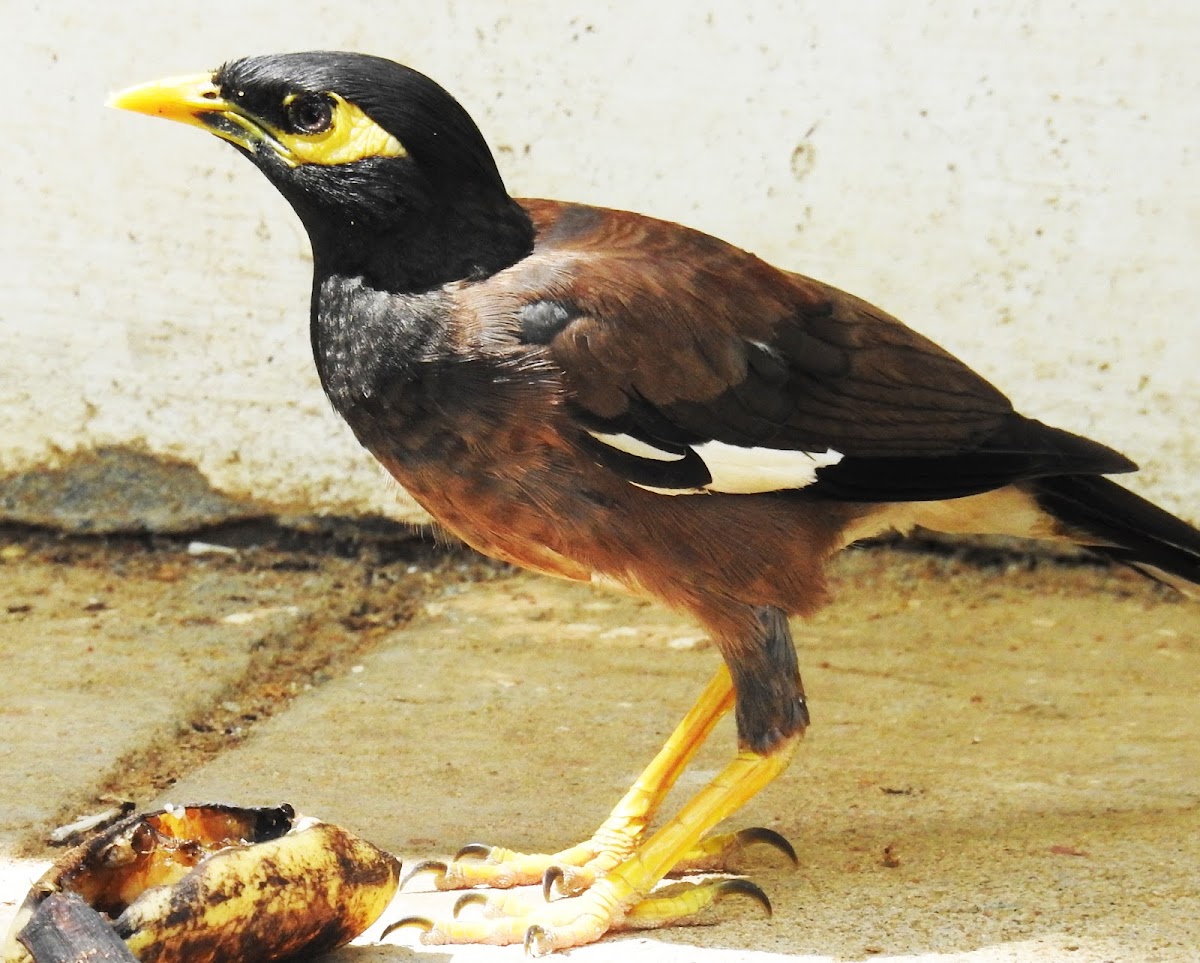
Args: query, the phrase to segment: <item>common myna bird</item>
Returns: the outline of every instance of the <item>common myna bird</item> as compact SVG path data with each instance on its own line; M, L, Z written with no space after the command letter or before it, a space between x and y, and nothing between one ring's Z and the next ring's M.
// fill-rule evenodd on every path
M810 719L787 618L811 614L826 598L823 566L834 551L889 529L1002 534L1076 543L1181 587L1200 583L1200 531L1104 478L1136 466L1107 446L1019 415L1001 392L941 348L866 302L686 227L626 212L508 195L486 142L461 105L423 74L384 59L352 53L315 52L236 59L213 72L138 86L113 97L114 106L198 125L237 147L289 201L307 229L315 256L310 335L323 389L360 441L443 527L484 553L546 574L621 587L688 613L709 632L724 662L664 747L588 842L549 856L475 848L436 868L442 888L557 882L571 896L529 906L494 895L498 918L425 922L427 942L521 942L537 952L589 942L621 925L658 924L695 910L723 891L712 883L671 898L651 894L662 877L739 841L709 833L784 769ZM652 834L648 827L665 795L719 719L732 708L736 716L738 752L717 777Z

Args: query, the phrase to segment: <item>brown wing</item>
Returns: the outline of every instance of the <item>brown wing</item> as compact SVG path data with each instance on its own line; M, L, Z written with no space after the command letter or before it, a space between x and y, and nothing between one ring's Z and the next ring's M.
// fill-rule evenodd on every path
M814 494L861 500L920 500L970 494L1038 475L1130 471L1133 464L1107 447L1019 416L1002 393L934 343L860 299L800 275L786 273L717 239L670 223L621 212L531 200L525 203L538 226L538 246L524 268L529 280L519 309L520 337L544 348L562 372L584 440L601 461L635 483L665 490L778 490L806 487ZM715 459L730 459L751 476L763 464L761 487L722 488ZM812 455L807 474L796 453Z

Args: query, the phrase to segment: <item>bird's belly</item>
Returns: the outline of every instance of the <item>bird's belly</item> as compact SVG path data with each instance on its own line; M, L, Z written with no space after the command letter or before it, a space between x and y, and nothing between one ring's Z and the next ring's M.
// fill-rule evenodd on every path
M379 458L383 465L438 524L478 551L493 558L544 574L576 581L590 581L596 576L591 565L562 551L567 543L561 521L518 495L496 477L467 472L434 472L415 470L388 458Z

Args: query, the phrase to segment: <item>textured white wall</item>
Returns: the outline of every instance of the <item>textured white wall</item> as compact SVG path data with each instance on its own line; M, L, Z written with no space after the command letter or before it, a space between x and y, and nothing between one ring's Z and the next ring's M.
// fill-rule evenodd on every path
M956 4L908 0L827 4L813 2L457 3L211 0L199 6L127 0L103 7L87 3L27 6L0 44L6 76L0 247L0 474L54 462L64 451L127 443L196 464L217 488L282 509L402 513L394 491L323 402L307 353L308 242L285 203L235 151L197 131L103 109L107 91L162 75L206 69L237 55L317 47L359 49L400 59L434 76L461 99L484 129L513 193L567 198L633 209L691 224L873 300L958 353L1005 389L1025 412L1112 443L1144 465L1137 487L1195 520L1200 513L1200 57L1200 4L1187 0Z

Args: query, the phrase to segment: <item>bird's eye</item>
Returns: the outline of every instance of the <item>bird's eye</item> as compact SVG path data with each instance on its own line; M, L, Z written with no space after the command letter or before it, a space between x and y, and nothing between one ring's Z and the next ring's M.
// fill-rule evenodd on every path
M305 94L297 97L286 105L287 117L288 121L297 133L317 134L328 130L333 122L333 104L328 96L321 94Z

